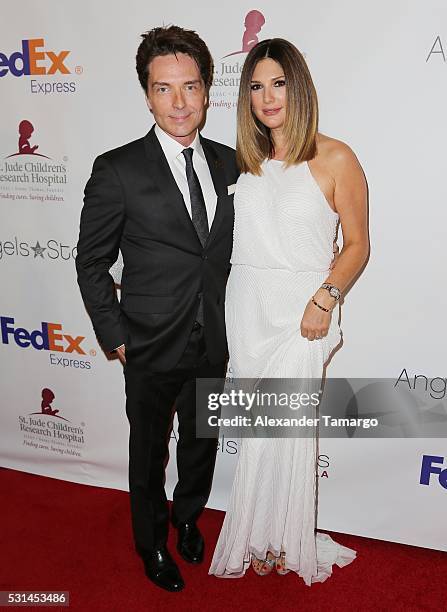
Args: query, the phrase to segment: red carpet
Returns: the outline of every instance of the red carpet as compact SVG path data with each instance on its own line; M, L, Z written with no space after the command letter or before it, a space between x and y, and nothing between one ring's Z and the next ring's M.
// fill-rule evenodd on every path
M350 565L342 569L335 567L333 576L324 583L308 587L294 574L258 577L250 569L244 578L229 580L208 576L207 571L223 517L221 512L206 509L199 522L207 543L205 563L199 566L190 566L176 555L174 537L170 538L170 551L178 562L187 586L181 593L169 593L155 587L145 578L142 565L132 548L128 501L128 494L118 491L79 485L0 468L0 488L2 504L2 527L0 539L1 563L0 590L70 590L70 610L133 612L160 609L164 611L211 611L226 612L232 608L239 610L315 610L328 612L377 611L447 611L446 591L447 553L347 535L336 535L339 542L357 550L357 559Z

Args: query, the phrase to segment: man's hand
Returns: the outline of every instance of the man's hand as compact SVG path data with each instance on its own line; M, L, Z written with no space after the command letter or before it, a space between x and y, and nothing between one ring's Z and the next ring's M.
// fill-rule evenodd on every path
M335 266L339 256L339 249L338 245L336 241L334 241L333 244L333 250L334 256L332 261L330 265L330 270L333 270Z
M125 351L125 346L124 344L119 347L116 350L119 359L124 366L126 362Z

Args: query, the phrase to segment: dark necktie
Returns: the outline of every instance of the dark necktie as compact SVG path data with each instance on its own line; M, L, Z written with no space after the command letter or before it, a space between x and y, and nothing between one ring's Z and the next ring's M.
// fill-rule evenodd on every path
M190 194L191 208L191 213L192 221L203 248L209 233L207 213L203 194L199 180L193 166L192 160L193 150L192 148L185 148L182 152L185 158L186 164L186 175Z
M209 230L207 214L205 203L201 186L193 166L192 160L193 148L187 148L182 151L186 164L186 175L190 194L191 208L191 215L192 221L199 239L203 247L209 234ZM203 303L203 296L201 294L196 317L197 322L201 325L204 326Z

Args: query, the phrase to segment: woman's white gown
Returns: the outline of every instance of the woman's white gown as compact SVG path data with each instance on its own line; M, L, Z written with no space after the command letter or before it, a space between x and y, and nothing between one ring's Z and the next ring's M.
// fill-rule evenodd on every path
M300 323L306 304L328 275L333 253L333 244L339 216L331 209L305 162L286 169L280 160L264 161L262 177L244 173L238 180L234 199L235 217L232 265L226 292L225 312L231 374L234 378L306 378L321 379L324 364L341 337L336 310L333 314L328 335L320 340L310 341L300 335ZM317 439L313 438L246 438L241 440L240 453L227 511L208 574L224 577L241 577L249 566L251 553L262 559L270 549L277 557L283 550L286 554L286 567L301 576L307 585L325 580L331 575L333 563L343 567L354 560L356 552L335 542L329 535L316 532L316 471Z

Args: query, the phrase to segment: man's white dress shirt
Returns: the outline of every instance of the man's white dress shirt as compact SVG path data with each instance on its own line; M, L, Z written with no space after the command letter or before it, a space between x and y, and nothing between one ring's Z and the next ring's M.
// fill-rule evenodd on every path
M182 151L186 148L191 148L194 150L192 158L193 165L201 186L205 202L209 228L210 230L214 218L217 202L217 197L211 175L199 137L198 130L194 141L187 147L182 145L156 125L155 132L169 165L175 180L182 194L187 210L191 218L191 206L189 189L186 174L186 162Z

